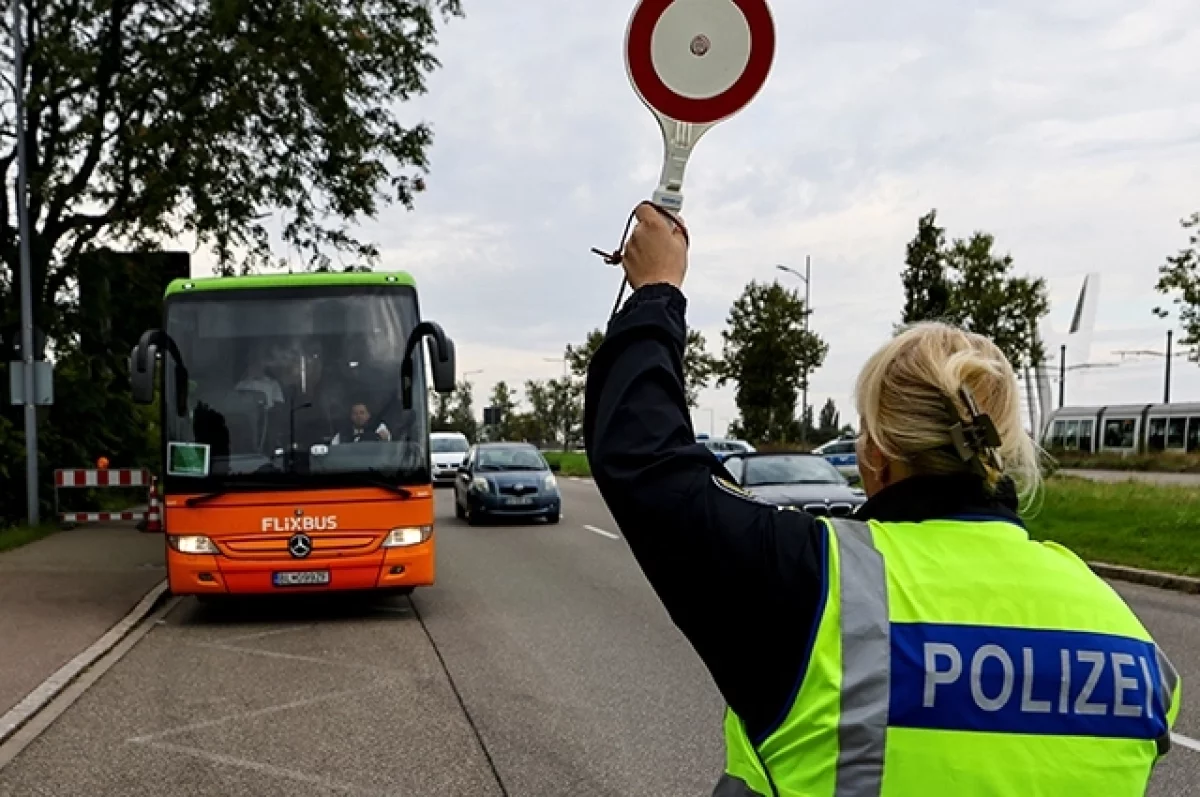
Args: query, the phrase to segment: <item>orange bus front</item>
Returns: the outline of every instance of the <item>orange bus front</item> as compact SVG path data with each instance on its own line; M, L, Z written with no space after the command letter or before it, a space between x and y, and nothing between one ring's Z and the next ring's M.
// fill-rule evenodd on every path
M435 583L435 541L433 533L433 499L430 487L411 488L407 499L372 488L286 492L237 492L199 503L196 496L172 496L166 501L167 561L170 589L176 595L260 594L278 592L381 590L405 592Z

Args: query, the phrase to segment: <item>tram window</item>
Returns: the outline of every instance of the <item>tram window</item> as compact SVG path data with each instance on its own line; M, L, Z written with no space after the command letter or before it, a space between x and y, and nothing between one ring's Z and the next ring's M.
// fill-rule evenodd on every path
M1078 450L1078 441L1079 421L1075 420L1071 420L1066 423L1066 427L1063 444L1065 449L1074 450Z
M1079 437L1079 449L1090 453L1093 449L1093 420L1085 420L1080 422Z
M1052 449L1061 449L1063 446L1063 442L1065 422L1061 420L1056 420L1053 425L1051 434L1049 447Z
M1167 438L1167 449L1182 449L1185 444L1185 428L1187 419L1182 417L1174 417L1169 419Z
M1111 419L1104 422L1104 449L1134 449L1134 434L1136 422L1132 419Z
M1188 419L1186 451L1190 453L1200 451L1200 417L1194 416Z
M1149 421L1149 427L1147 439L1147 449L1150 451L1163 451L1166 446L1166 429L1167 419L1163 418L1151 418Z

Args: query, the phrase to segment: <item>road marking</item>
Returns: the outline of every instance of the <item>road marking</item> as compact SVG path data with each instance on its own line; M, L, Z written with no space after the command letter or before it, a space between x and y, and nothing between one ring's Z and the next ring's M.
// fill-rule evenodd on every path
M310 625L300 626L268 630L221 638L221 644L227 645L234 642L240 642L263 638L271 636L299 631L315 627Z
M340 666L354 669L388 673L397 671L377 666L353 661L340 661L317 657L217 643L193 642L188 645L207 649L246 654L278 659L303 662L331 666Z
M619 535L591 525L584 525L585 529L597 534L613 539L620 539Z
M221 725L229 722L263 716L296 708L302 708L324 702L367 692L380 685L377 682L364 687L339 691L257 709L240 712L211 719L192 723L126 739L128 743L142 744L153 743L158 744L162 738Z
M1172 741L1195 752L1200 752L1200 741L1175 733L1171 734Z
M229 766L252 770L279 779L285 779L323 788L331 791L346 792L357 795L376 794L382 795L386 792L368 791L356 786L339 782L321 776L219 753L215 753L192 747L164 742L150 742L147 746L167 752L190 756L225 766Z

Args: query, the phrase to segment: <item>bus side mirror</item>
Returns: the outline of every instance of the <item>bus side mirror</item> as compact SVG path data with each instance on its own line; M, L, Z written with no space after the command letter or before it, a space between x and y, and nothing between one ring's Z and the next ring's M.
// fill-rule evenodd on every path
M447 394L453 392L455 388L455 373L456 359L453 341L447 337L443 339L437 352L432 351L435 347L435 340L431 338L430 343L434 389L439 393Z
M144 405L152 403L154 395L154 367L149 363L156 359L156 349L152 345L144 352L136 345L131 351L129 364L132 398L135 403Z
M145 332L131 353L130 360L131 392L135 402L141 404L149 404L153 402L154 394L154 382L159 356L159 349L164 346L175 361L175 385L176 413L181 417L186 417L189 379L179 352L173 340L160 329L152 329Z
M407 410L411 409L413 404L414 374L414 355L416 347L424 340L428 339L431 358L431 367L435 391L444 394L453 392L455 385L455 354L454 345L437 323L430 321L423 321L414 328L407 341L401 367L401 388L403 408Z

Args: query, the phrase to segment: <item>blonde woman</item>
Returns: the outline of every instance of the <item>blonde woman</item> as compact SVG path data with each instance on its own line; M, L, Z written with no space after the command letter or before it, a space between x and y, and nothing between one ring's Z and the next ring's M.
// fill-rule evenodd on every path
M622 261L634 295L612 322L589 371L585 415L586 448L596 483L651 585L706 665L726 702L727 767L713 795L803 797L1035 797L1144 795L1153 767L1170 746L1170 729L1179 710L1179 680L1171 664L1121 598L1068 549L1028 539L1018 508L1040 488L1038 450L1021 425L1016 377L1002 353L986 338L940 324L919 324L887 342L864 366L855 389L861 426L857 455L868 500L852 519L823 519L757 502L729 486L724 468L693 435L684 390L685 300L680 291L687 265L687 231L667 215L644 204Z

